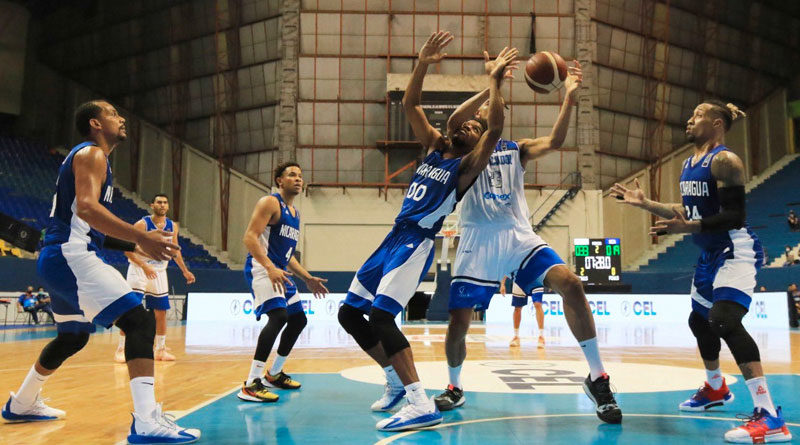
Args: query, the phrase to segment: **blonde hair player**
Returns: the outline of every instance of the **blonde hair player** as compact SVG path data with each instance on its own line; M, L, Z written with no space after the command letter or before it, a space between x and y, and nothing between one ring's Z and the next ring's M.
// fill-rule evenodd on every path
M721 374L719 362L720 338L726 342L744 377L756 408L743 425L724 433L725 441L742 443L786 442L792 437L782 417L781 408L774 406L763 371L758 347L741 322L748 310L756 284L756 275L763 262L763 251L759 239L746 223L745 198L745 172L742 160L724 145L724 136L735 119L745 115L736 106L715 100L707 100L697 106L687 123L686 132L688 141L694 145L694 153L684 163L679 185L683 203L666 204L647 199L636 180L633 190L616 183L611 190L620 202L641 208L666 219L658 221L651 229L651 235L663 235L675 233L691 233L694 243L702 249L697 262L691 290L691 312L688 325L696 338L708 379L692 397L679 405L681 411L701 411L731 403L734 398Z
M153 311L156 322L156 330L154 358L159 361L175 361L175 356L169 352L166 346L166 326L167 312L170 308L167 269L169 261L158 260L138 255L132 252L125 252L129 262L126 280L134 291L143 294L146 308ZM178 245L179 225L166 216L169 209L169 201L167 195L159 193L154 196L150 205L153 214L145 216L134 224L135 229L147 232L159 230L171 234L165 238ZM181 270L187 284L195 283L195 277L186 266L180 251L176 251L173 259ZM124 363L125 333L121 330L118 345L115 354L115 362Z

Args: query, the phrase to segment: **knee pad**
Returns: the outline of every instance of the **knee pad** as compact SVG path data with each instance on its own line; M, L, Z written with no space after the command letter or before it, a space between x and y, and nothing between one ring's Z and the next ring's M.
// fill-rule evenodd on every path
M739 330L742 326L741 321L747 311L744 307L736 303L722 300L714 303L709 312L708 321L712 331L719 337L725 339L732 333Z
M67 359L79 351L88 343L89 337L89 332L80 332L78 333L58 333L56 338L47 344L40 354L39 361L40 365L46 369L51 370L55 370Z
M698 337L712 333L708 321L695 311L691 311L688 321L688 324L691 330L695 337Z
M293 314L287 318L287 328L292 328L290 329L301 331L307 326L308 320L305 312L300 312Z
M371 327L373 335L378 338L382 345L387 356L391 358L396 353L410 346L407 340L395 323L394 316L388 312L372 307L370 314L370 319L369 323Z
M689 318L688 323L691 330L697 341L699 351L701 356L704 360L711 361L718 360L721 347L720 337L712 330L709 322L698 313L692 310Z
M145 310L142 306L136 306L121 316L115 324L126 333L125 352L126 361L137 359L153 359L153 347L155 336L155 328L156 326L154 314L150 311Z
M372 349L378 344L379 340L373 333L369 322L365 317L363 312L348 304L342 304L339 309L338 316L339 323L348 334L352 336L361 349L365 351Z
M268 320L268 324L279 326L279 329L283 327L287 322L289 317L286 308L278 307L267 312Z

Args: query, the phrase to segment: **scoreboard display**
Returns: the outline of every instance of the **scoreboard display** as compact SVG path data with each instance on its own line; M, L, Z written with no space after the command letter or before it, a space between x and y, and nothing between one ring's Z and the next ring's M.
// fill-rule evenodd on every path
M599 285L619 282L621 267L621 251L619 238L604 238L598 239L574 238L575 272L582 281L589 285Z

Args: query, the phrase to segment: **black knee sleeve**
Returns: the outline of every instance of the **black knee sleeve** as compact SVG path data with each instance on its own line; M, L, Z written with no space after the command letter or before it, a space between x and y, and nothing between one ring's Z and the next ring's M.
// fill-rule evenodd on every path
M374 336L378 338L382 345L387 357L391 358L396 353L410 346L407 340L395 323L394 316L388 312L372 307L370 314L370 325Z
M738 364L760 361L760 355L757 344L743 326L741 322L748 309L734 302L721 300L714 303L709 313L709 323L713 332L725 341Z
M89 332L82 332L80 333L58 333L56 338L47 344L40 354L39 361L40 365L46 369L51 370L55 370L67 359L82 349L87 343L89 339Z
M137 359L153 359L153 347L155 335L155 318L153 312L145 310L143 306L137 306L121 316L114 324L126 333L125 352L126 361Z
M712 330L709 322L698 313L692 310L689 319L689 326L697 341L699 351L702 358L707 361L713 361L718 360L721 347L720 337L715 334Z
M281 337L277 351L279 355L286 357L291 351L299 336L307 324L307 317L303 311L288 316L288 317L285 329L281 335Z
M379 342L378 338L374 335L370 326L369 322L361 311L347 304L342 304L339 309L338 316L339 323L347 333L353 337L362 350L366 351L376 346Z
M267 311L268 321L259 335L258 341L253 359L260 361L266 361L277 337L281 330L286 325L288 318L287 309L282 307Z

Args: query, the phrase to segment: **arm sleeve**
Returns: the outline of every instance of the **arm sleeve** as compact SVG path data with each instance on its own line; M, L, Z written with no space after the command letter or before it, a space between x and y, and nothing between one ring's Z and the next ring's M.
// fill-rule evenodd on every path
M719 189L720 207L720 213L700 220L702 233L717 232L722 232L743 227L745 223L745 194L744 185L737 186L723 187Z
M136 244L134 243L119 239L110 236L106 236L104 240L103 247L105 249L115 250L129 252L134 252Z

